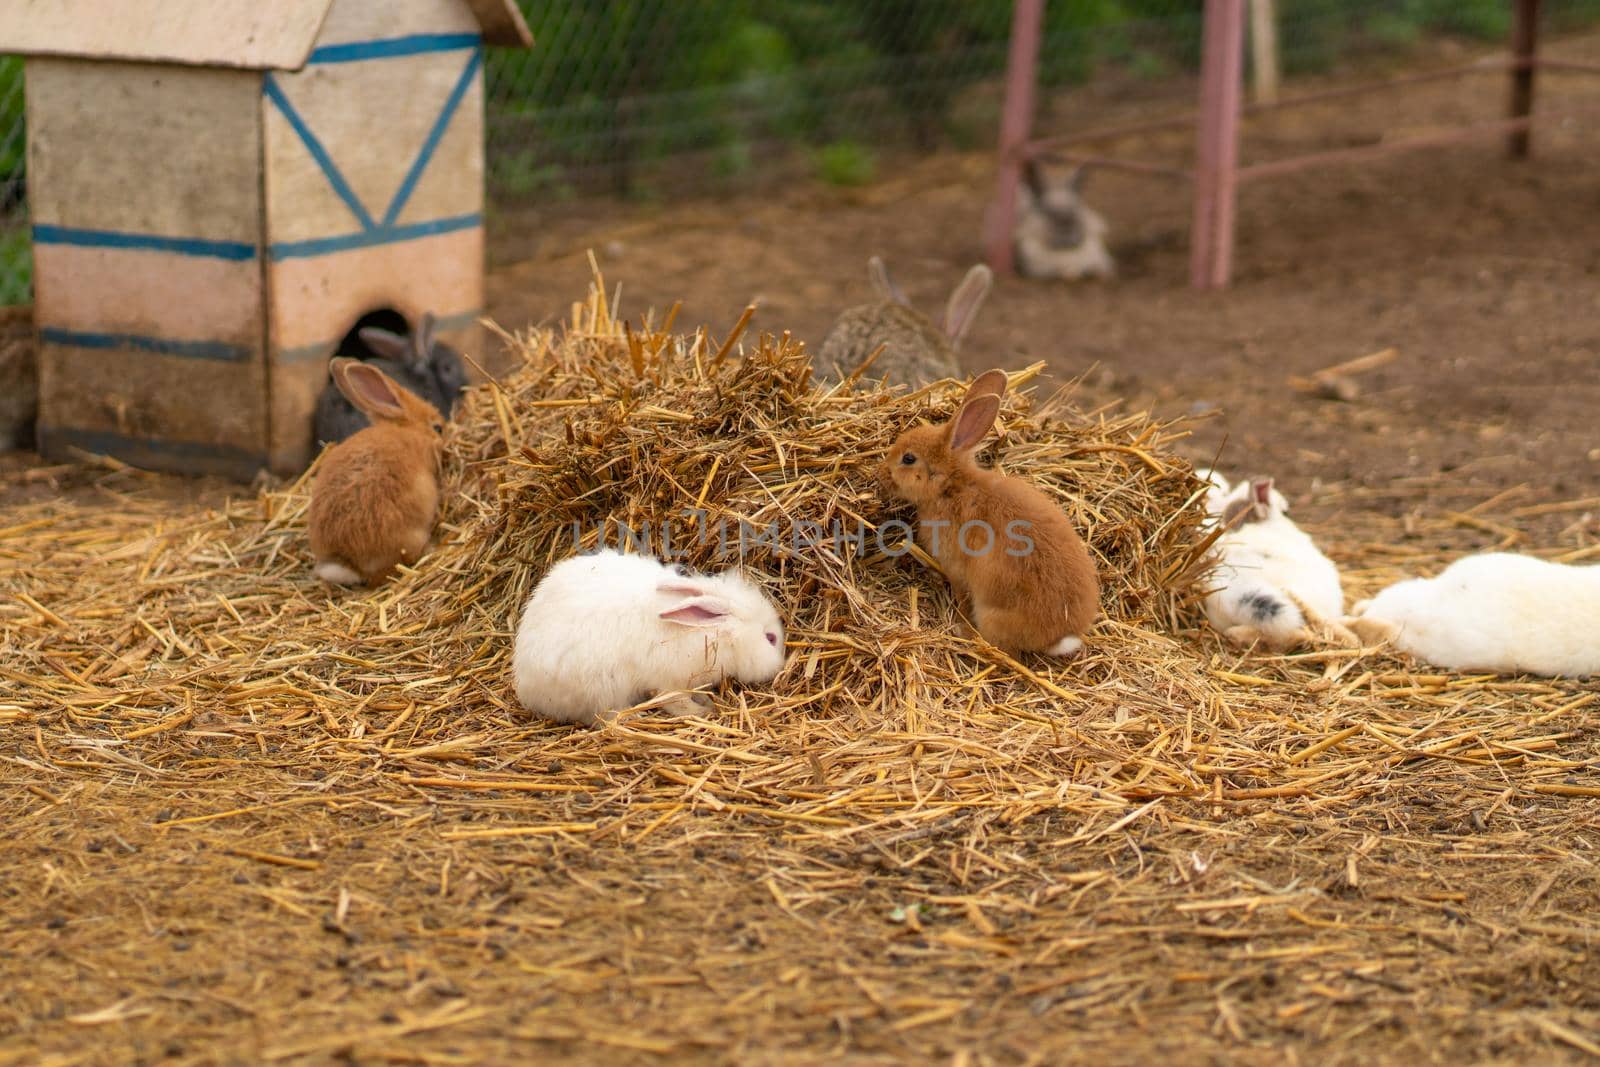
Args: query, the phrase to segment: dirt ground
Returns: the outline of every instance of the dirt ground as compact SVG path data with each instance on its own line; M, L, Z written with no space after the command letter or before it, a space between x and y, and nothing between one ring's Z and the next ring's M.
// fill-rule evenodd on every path
M1600 479L1600 443L1592 421L1600 403L1600 178L1600 81L1553 75L1544 82L1544 107L1587 114L1539 127L1533 162L1506 160L1500 137L1257 182L1240 194L1235 285L1222 295L1188 291L1188 187L1167 179L1102 170L1090 178L1089 200L1109 219L1122 277L1114 284L1058 285L1007 278L996 285L962 353L968 370L1043 360L1062 378L1087 374L1085 404L1121 401L1165 414L1215 409L1219 416L1196 432L1194 456L1276 476L1309 517L1332 518L1317 500L1333 486L1365 488L1374 507L1404 507L1384 493L1411 478L1447 473L1462 490L1527 485L1541 495L1584 496ZM914 303L936 312L966 266L981 256L980 231L993 180L990 156L920 161L861 191L806 187L771 196L563 220L562 205L507 220L494 245L502 260L534 255L494 273L489 308L502 323L557 319L590 277L585 251L592 247L630 315L682 301L687 322L731 323L748 301L758 303L757 326L790 331L815 348L840 308L870 299L865 260L879 253ZM1243 162L1422 135L1499 115L1507 92L1501 76L1481 75L1253 118L1246 125ZM1041 128L1068 131L1172 113L1173 100L1120 99L1110 89L1061 102ZM1310 399L1285 380L1388 347L1399 349L1398 360L1363 377L1354 404ZM1105 155L1171 164L1187 162L1187 134L1126 139L1097 146ZM1591 57L1600 44L1578 40L1555 51Z
M567 837L625 811L634 793L453 792L425 783L454 772L450 721L429 721L426 742L331 737L300 756L269 722L223 728L179 706L116 738L75 723L94 707L43 710L9 702L16 676L0 668L0 913L0 1064L508 1062L804 1064L1307 1063L1582 1063L1600 1057L1600 815L1596 683L1506 683L1504 729L1451 765L1384 738L1449 736L1449 684L1389 675L1392 691L1420 693L1413 719L1370 725L1375 767L1328 794L1164 803L1158 840L1119 813L1089 828L1051 815L943 823L858 845L775 818L702 808L684 835L705 837L691 868L636 820L606 849L577 849ZM1581 552L1594 544L1600 492L1600 112L1600 81L1551 75L1544 106L1591 112L1538 129L1534 161L1507 162L1497 139L1266 181L1243 191L1235 286L1220 295L1187 291L1186 191L1162 179L1096 174L1090 199L1111 221L1120 280L1078 287L1000 280L963 352L968 370L1045 360L1060 380L1085 375L1080 400L1200 415L1188 455L1274 476L1358 587L1396 561L1501 545ZM658 205L555 204L494 215L489 313L506 327L559 320L586 289L592 246L630 316L684 301L679 322L724 331L748 301L760 304L756 325L818 343L837 309L867 297L866 257L882 253L913 300L933 308L974 259L993 164L979 154L916 161L860 191L801 186L729 200ZM0 518L62 500L59 559L24 558L0 537L0 579L24 591L33 574L114 553L94 514L122 509L168 539L245 489L101 467L46 466L25 455L0 461ZM1250 121L1245 159L1356 145L1500 113L1504 81L1483 76ZM1171 90L1108 85L1057 102L1047 125L1062 129L1170 111ZM472 764L476 775L560 773L561 745L478 712L469 729L503 731L505 758ZM1396 359L1360 377L1353 402L1304 396L1287 379L1392 346ZM546 831L478 847L459 827L513 808ZM1184 139L1166 136L1108 145L1131 158L1181 160ZM181 758L152 768L137 745L182 728ZM918 792L956 789L913 736ZM269 802L265 776L302 785L305 803ZM1329 730L1334 712L1309 700L1292 713ZM1560 773L1552 790L1526 788L1529 766ZM584 749L581 757L626 767L634 753ZM1595 61L1600 41L1575 41L1557 50ZM1261 753L1261 768L1293 769L1297 755ZM42 617L13 595L5 620Z

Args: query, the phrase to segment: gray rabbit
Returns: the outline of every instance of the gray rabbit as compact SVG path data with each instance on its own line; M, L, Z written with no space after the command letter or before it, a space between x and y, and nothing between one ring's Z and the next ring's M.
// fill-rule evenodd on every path
M959 377L962 372L955 353L992 285L992 271L982 264L973 266L949 298L941 327L913 308L892 281L882 260L875 255L869 262L869 275L880 297L878 302L851 307L840 315L821 346L817 361L823 375L838 378L849 376L881 344L886 346L863 376L916 388L944 378Z
M464 360L454 349L434 337L434 316L429 312L409 338L375 327L361 328L359 338L377 357L367 361L409 390L432 404L446 419L450 418L467 381ZM355 408L330 381L318 399L314 421L316 440L321 444L330 444L343 440L369 425L367 417Z
M1024 166L1025 185L1019 192L1017 223L1014 230L1014 258L1018 272L1027 278L1076 280L1088 277L1113 278L1116 266L1104 244L1108 229L1105 220L1082 200L1084 168L1079 166L1064 176L1048 179L1035 160L1029 159Z

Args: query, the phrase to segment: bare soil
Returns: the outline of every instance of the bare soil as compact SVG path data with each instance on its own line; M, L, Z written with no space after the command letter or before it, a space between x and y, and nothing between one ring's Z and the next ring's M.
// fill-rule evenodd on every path
M1218 415L1196 433L1193 454L1231 469L1270 473L1319 520L1317 489L1338 482L1380 491L1412 477L1451 474L1454 485L1476 488L1528 485L1557 496L1588 495L1600 478L1600 375L1600 79L1550 74L1543 83L1543 106L1576 117L1537 129L1531 161L1508 160L1500 137L1263 180L1240 193L1235 284L1223 294L1188 290L1188 186L1163 178L1100 170L1089 180L1089 200L1109 219L1121 276L1114 284L1069 285L1000 279L964 348L967 370L1044 360L1062 380L1085 375L1084 404L1118 401L1164 414L1214 410ZM967 266L981 258L981 225L993 188L992 157L978 155L909 162L881 183L858 191L807 187L725 202L585 212L581 221L564 221L562 204L506 220L494 248L503 259L532 255L493 274L489 308L502 323L559 319L588 280L590 248L634 317L683 301L682 321L725 327L749 301L760 305L755 325L819 345L839 308L871 299L865 261L879 253L913 302L935 314ZM1247 120L1244 163L1422 135L1500 115L1507 95L1503 77L1485 74L1274 113ZM1174 111L1173 97L1104 99L1102 92L1062 100L1042 127L1051 132L1105 127ZM1286 379L1392 346L1398 360L1361 378L1355 404L1311 399ZM1102 154L1178 166L1188 162L1188 131L1095 145ZM1553 51L1576 58L1596 53L1593 41L1576 41Z

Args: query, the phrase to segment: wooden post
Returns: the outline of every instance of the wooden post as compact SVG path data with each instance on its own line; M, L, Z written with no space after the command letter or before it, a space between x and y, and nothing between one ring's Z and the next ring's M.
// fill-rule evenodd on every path
M1243 48L1244 0L1206 0L1196 153L1194 214L1191 232L1191 285L1197 289L1221 288L1227 284L1231 273Z
M1531 113L1534 98L1535 61L1537 49L1537 27L1541 0L1515 0L1515 17L1512 47L1514 62L1512 69L1510 117L1514 119L1524 118ZM1508 139L1508 153L1513 158L1521 159L1529 156L1531 129L1525 126L1512 132Z
M990 209L985 236L988 264L998 276L1012 273L1012 233L1015 221L1016 202L1027 141L1033 119L1036 70L1042 30L1044 0L1015 0L1008 60L1007 79L998 150L998 173L995 199Z
M1253 89L1254 102L1260 106L1277 102L1280 80L1279 50L1276 28L1275 0L1250 0Z

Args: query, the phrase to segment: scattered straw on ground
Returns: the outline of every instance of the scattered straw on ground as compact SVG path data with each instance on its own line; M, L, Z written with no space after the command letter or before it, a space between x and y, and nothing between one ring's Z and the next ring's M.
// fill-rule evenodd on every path
M0 1018L0 1062L400 1060L473 1064L539 1056L611 1062L1044 1062L1179 1054L1265 1062L1499 1055L1555 1061L1600 1053L1596 926L1597 692L1594 684L1439 674L1354 649L1243 657L1192 625L1198 484L1175 449L1183 427L1012 393L993 454L1060 497L1103 564L1106 616L1080 660L1012 659L963 635L936 573L877 549L873 466L900 428L953 410L957 382L909 395L858 385L819 393L789 340L623 327L596 288L565 331L518 338L523 368L470 396L451 443L437 549L379 591L331 592L310 577L303 532L308 481L197 516L117 475L98 507L37 500L6 515L0 547L0 712L7 839L0 849L8 986ZM589 731L529 720L510 699L508 645L516 609L547 564L620 524L658 536L665 518L691 565L718 566L750 529L745 562L779 602L790 626L791 664L769 688L727 687L705 720L637 712L616 728ZM1333 547L1359 593L1439 561L1375 520ZM1517 521L1486 508L1467 517L1505 532ZM867 530L865 548L830 540L833 529Z

